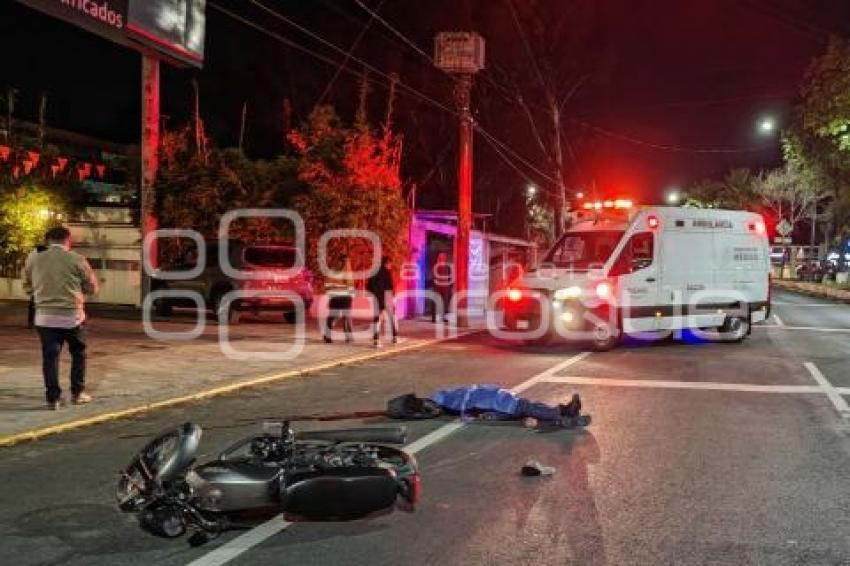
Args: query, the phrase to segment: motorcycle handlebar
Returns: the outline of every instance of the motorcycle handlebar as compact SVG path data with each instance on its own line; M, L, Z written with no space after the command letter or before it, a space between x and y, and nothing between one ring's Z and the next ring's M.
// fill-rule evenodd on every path
M296 434L297 440L315 440L337 442L367 442L389 444L404 444L406 441L407 431L407 427L403 426L398 426L394 427L368 428L341 429L335 430L300 431Z

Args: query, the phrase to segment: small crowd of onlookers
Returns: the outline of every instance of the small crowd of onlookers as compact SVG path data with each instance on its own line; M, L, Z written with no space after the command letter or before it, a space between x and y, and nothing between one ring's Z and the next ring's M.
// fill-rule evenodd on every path
M23 288L31 298L29 312L29 326L35 328L39 336L42 350L42 369L48 410L58 410L62 403L62 389L59 382L59 358L62 348L67 344L72 359L70 375L71 387L71 403L80 405L93 401L86 389L86 339L84 329L86 296L97 294L99 286L98 278L85 257L71 250L70 231L63 227L54 227L47 232L44 246L40 246L27 257L23 272ZM324 341L332 343L332 330L338 321L342 321L346 342L353 342L352 307L357 288L350 259L343 256L338 270L325 280L325 291L328 297L328 315L320 324ZM373 306L372 337L374 347L380 347L381 323L386 322L393 343L398 342L398 325L394 311L395 289L392 261L386 256L381 258L378 270L366 279L363 286L371 297ZM452 267L445 252L440 252L434 266L432 288L444 306L450 304L453 282ZM444 309L433 306L432 320L436 323L438 315L445 319Z

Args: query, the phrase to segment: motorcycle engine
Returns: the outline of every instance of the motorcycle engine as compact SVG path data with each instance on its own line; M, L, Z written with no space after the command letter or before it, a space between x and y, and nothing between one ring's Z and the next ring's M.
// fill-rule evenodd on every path
M348 467L377 467L379 462L378 453L377 449L373 447L349 446L344 446L340 447L333 447L323 451L309 451L304 454L306 462L304 460L305 467L327 468Z
M301 446L296 448L287 439L271 436L264 436L253 439L250 445L250 453L253 458L262 463L285 463L284 467L302 469L306 468L319 469L324 469L353 466L358 467L377 467L379 462L378 450L374 447L355 445Z

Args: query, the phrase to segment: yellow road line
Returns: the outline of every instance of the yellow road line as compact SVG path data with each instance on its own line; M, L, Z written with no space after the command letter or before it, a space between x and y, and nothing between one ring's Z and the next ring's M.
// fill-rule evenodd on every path
M176 397L58 424L35 429L7 436L0 437L0 447L6 447L28 441L32 441L46 436L69 431L109 421L138 415L150 411L230 393L247 388L323 371L333 368L386 357L405 352L420 349L445 340L438 338L399 346L394 348L362 354L307 367L294 369L279 373L252 378L218 386L192 394Z

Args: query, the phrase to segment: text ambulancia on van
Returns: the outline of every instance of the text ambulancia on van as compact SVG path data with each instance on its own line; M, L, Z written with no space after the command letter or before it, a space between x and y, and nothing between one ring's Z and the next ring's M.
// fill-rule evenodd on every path
M695 329L711 339L740 342L750 333L752 324L766 320L770 310L769 249L764 221L760 215L751 212L671 207L646 207L634 210L597 210L580 217L547 253L538 268L525 274L511 286L503 303L505 327L510 334L529 341L546 341L555 337L590 341L596 349L612 348L623 335L652 339L676 330Z

